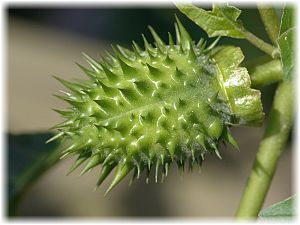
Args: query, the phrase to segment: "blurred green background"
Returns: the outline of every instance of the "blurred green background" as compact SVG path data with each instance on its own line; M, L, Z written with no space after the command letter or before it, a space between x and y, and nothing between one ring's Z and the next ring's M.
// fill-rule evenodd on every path
M195 41L202 37L207 38L206 34L171 5L149 6L131 6L115 7L103 5L72 7L26 7L8 5L6 10L7 28L6 46L7 62L7 133L14 134L44 132L63 120L51 108L63 108L67 105L51 95L64 88L50 75L57 75L66 79L85 78L74 62L85 63L81 57L82 51L96 58L105 53L104 50L111 50L110 44L119 44L129 47L133 39L142 46L142 33L152 41L147 25L152 25L166 42L168 30L174 35L174 13L178 16ZM265 127L261 128L232 128L233 133L240 146L240 152L234 150L229 146L220 150L223 160L219 160L216 156L208 156L204 162L200 173L195 169L192 174L185 171L181 177L176 167L172 167L168 176L163 183L155 183L152 178L149 184L145 184L145 175L128 187L130 177L126 179L106 197L102 195L111 180L111 176L97 191L93 191L100 169L95 169L87 175L79 177L79 170L69 176L65 176L74 159L69 158L60 162L44 174L25 194L20 206L18 216L23 217L95 217L108 218L121 216L130 217L232 217L235 212ZM293 156L290 143L282 156L264 207L288 197L293 193ZM241 7L244 26L264 40L268 40L258 13L254 5ZM28 159L26 141L19 145L18 158L15 149L17 140L10 136L7 147L9 162L8 170L9 174ZM240 46L244 52L246 61L256 58L264 54L244 40L222 38L220 43ZM262 89L264 106L264 111L268 114L275 85ZM281 13L278 5L278 15Z

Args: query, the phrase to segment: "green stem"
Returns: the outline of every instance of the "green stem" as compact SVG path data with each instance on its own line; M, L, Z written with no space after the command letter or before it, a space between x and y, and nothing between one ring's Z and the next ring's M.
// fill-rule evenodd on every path
M261 143L250 175L239 206L236 217L245 219L248 218L256 218L263 204L277 166L278 161L283 149L285 146L292 126L294 105L293 99L294 93L293 81L288 82L281 82L278 87L275 95L273 104L270 115L269 121L263 139Z
M275 47L265 42L250 32L246 30L242 33L244 34L246 39L255 46L261 50L268 54L273 58L279 58L280 54L278 48Z
M250 67L247 67L251 78L251 86L254 87L260 87L268 85L282 80L283 72L281 63L279 59L275 59L273 60L269 60L261 64Z
M262 4L258 4L258 8L260 15L265 27L265 29L270 39L274 45L277 45L277 41L279 33L279 23L277 15L275 10L272 6L268 4L269 5Z

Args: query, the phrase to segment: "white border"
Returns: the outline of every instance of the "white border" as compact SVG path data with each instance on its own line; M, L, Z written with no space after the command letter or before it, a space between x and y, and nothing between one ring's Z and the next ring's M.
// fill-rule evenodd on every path
M6 165L7 158L4 132L6 131L6 103L6 89L7 85L6 60L7 53L5 48L7 43L6 16L6 9L8 5L25 6L70 6L75 7L95 5L124 6L150 6L154 7L169 6L173 3L169 1L154 0L150 1L130 0L131 1L110 0L93 0L83 1L73 0L31 1L26 1L20 0L8 1L0 1L1 6L0 17L0 29L1 35L0 48L1 56L0 67L2 71L0 78L0 89L1 93L0 98L0 103L1 107L0 114L0 126L2 130L0 138L1 154L0 153L1 173L0 198L3 202L0 206L1 214L1 223L21 223L32 224L36 223L53 224L62 223L60 224L88 223L95 224L100 222L105 224L109 223L116 224L179 224L183 223L188 224L215 224L217 223L232 224L234 218L230 219L225 218L209 219L190 219L174 218L170 219L166 218L160 219L140 219L128 218L124 219L120 218L109 220L104 218L94 219L80 219L76 218L70 219L59 218L51 221L46 218L42 219L35 219L7 220L6 213L6 198L5 187L7 181L5 175L7 166ZM299 172L300 166L298 165L299 161L299 155L298 151L300 150L299 139L299 119L298 115L299 109L299 96L300 92L296 87L296 115L294 139L294 145L293 149L295 158L294 158L293 163L295 166L294 170L295 186L295 191L297 193L297 202L299 202ZM256 1L225 1L244 5L252 4ZM266 1L261 0L259 2L269 3L284 3L280 0ZM292 3L298 6L298 1L289 0L284 2ZM295 75L300 76L299 71L297 66ZM297 215L297 219L292 221L293 223L297 223L299 219ZM297 12L297 26L299 23L298 11ZM297 43L299 43L299 35L297 31ZM297 87L299 87L300 79L297 79ZM297 55L297 61L296 66L299 62L299 55ZM207 3L210 1L198 1L197 2ZM226 2L224 1L216 0L212 2ZM252 222L243 222L247 224Z

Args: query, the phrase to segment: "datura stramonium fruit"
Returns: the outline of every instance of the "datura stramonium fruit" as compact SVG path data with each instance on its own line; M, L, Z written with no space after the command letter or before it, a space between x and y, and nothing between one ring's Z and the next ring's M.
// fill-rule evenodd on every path
M176 44L169 33L168 46L163 42L154 30L150 27L155 42L153 47L143 35L145 50L143 50L134 42L131 50L118 46L113 48L114 56L108 53L106 58L97 61L88 56L84 55L91 68L89 69L79 65L90 79L86 81L73 83L57 78L63 85L70 89L71 93L64 92L64 96L57 96L71 104L69 111L55 110L67 119L62 123L54 127L60 132L51 139L62 138L62 141L69 140L71 144L62 152L62 157L69 155L79 155L70 171L72 171L84 162L88 161L82 172L86 172L97 166L103 164L97 185L98 187L116 166L115 176L107 192L117 185L132 169L134 178L138 178L143 170L147 171L147 180L152 167L155 171L155 182L160 170L163 177L167 175L169 165L174 161L182 168L187 160L191 169L195 162L200 165L206 153L215 153L220 157L218 147L220 142L226 141L237 147L236 143L229 131L229 127L233 125L260 125L263 119L263 114L259 91L250 88L250 80L247 70L239 65L243 59L243 54L239 48L231 46L219 47L205 47L202 38L196 45L180 22L176 17Z

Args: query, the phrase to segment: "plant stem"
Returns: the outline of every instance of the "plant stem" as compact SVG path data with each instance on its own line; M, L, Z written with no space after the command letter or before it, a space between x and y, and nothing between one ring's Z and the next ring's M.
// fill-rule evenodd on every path
M248 68L249 73L251 78L251 86L254 87L260 87L268 85L279 81L282 80L283 72L281 63L279 59L275 59L273 60L269 60L262 64L252 67Z
M256 218L263 204L277 166L278 161L283 149L285 146L292 126L294 105L293 99L294 93L293 81L281 82L277 88L267 127L263 139L261 143L250 175L239 206L236 216L238 218Z
M259 4L257 6L262 20L264 24L265 28L266 31L270 39L274 45L277 45L277 41L279 33L279 23L278 18L275 10L271 5Z
M279 49L265 42L250 32L246 30L242 33L244 33L246 39L255 46L261 50L268 54L273 58L279 58L280 55L279 50Z

